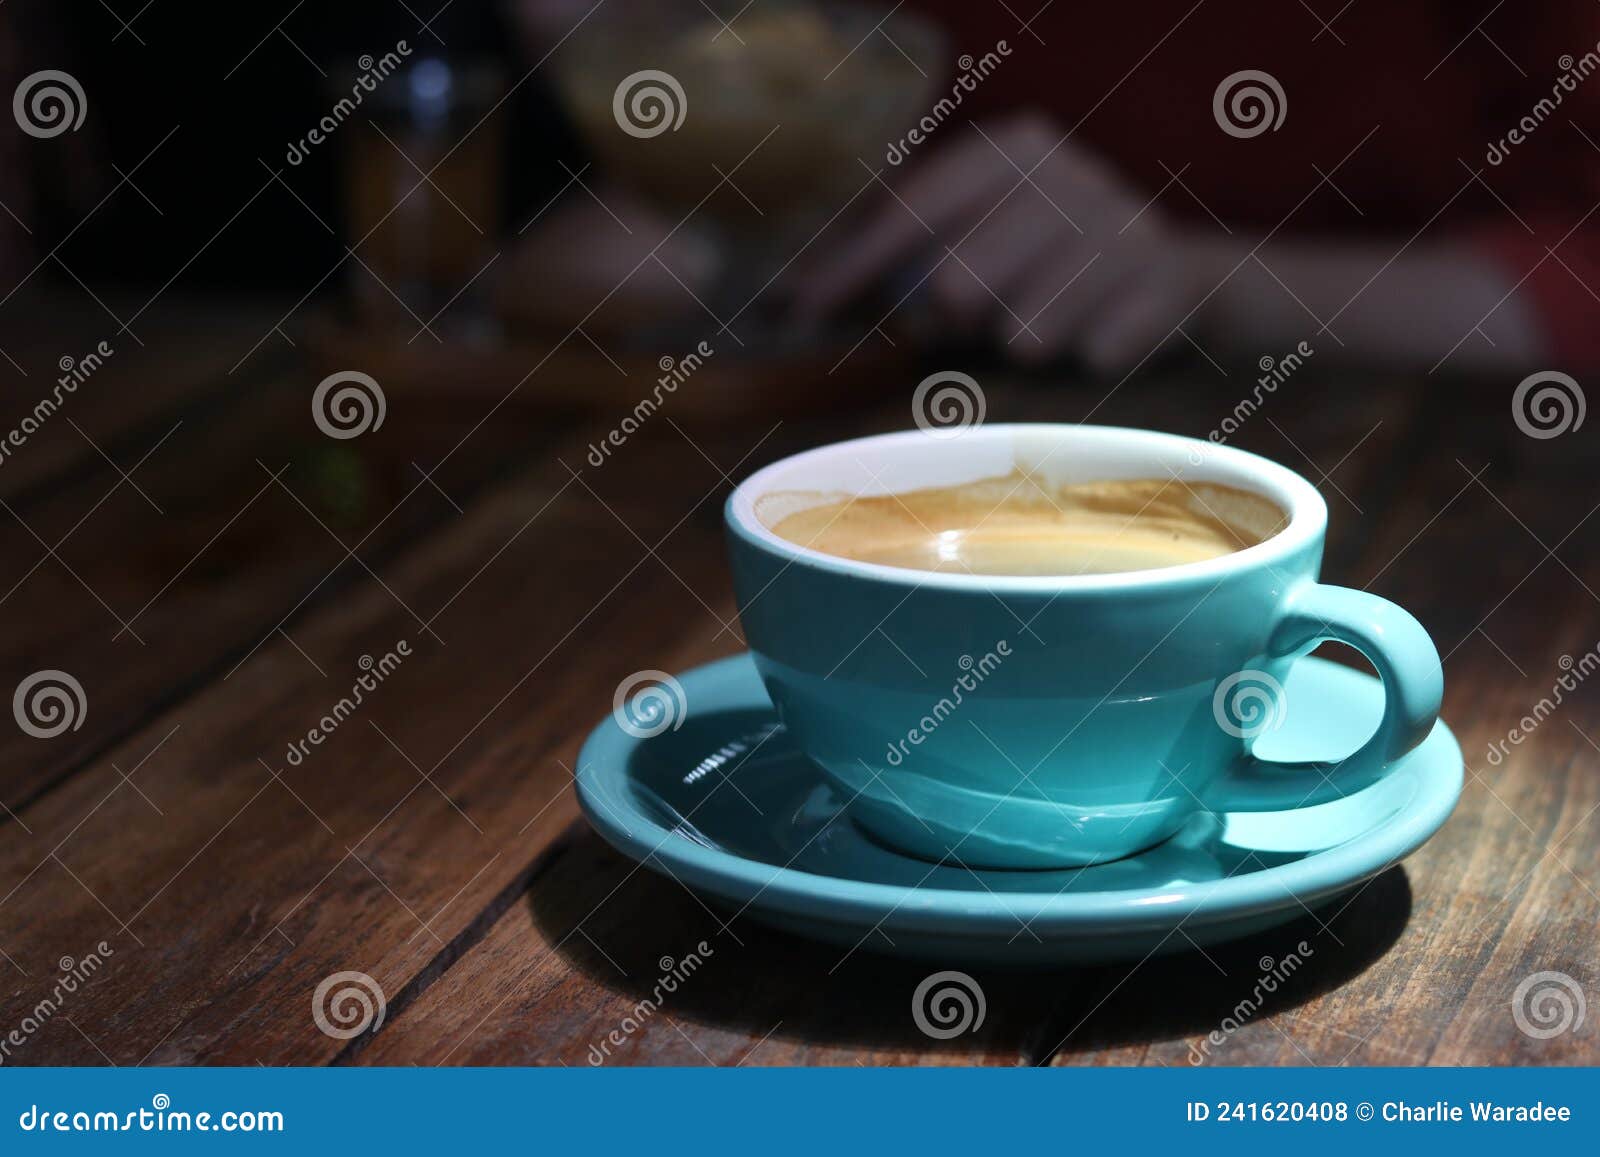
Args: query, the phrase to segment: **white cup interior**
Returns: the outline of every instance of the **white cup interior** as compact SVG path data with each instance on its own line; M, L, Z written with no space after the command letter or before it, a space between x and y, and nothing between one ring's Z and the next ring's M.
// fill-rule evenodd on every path
M876 575L881 578L953 586L1044 588L1115 585L1161 576L1169 579L1245 565L1270 553L1289 554L1322 532L1326 523L1326 504L1313 486L1291 470L1246 451L1182 436L1128 428L1057 424L1018 424L977 426L954 435L913 430L832 444L783 459L758 471L734 490L729 515L749 534L782 553ZM910 571L828 556L777 536L770 527L794 512L844 499L952 486L1003 476L1022 469L1048 488L1082 482L1174 477L1190 483L1209 482L1248 491L1272 501L1285 515L1285 527L1263 542L1220 558L1155 570L1106 575L1014 577Z

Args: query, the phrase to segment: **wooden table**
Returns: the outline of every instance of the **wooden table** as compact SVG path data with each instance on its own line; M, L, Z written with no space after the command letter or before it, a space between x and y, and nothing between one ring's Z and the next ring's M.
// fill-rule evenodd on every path
M1561 971L1599 1000L1600 686L1580 685L1497 764L1486 755L1600 639L1595 424L1548 441L1520 433L1509 408L1514 384L1303 368L1231 440L1296 467L1318 483L1332 510L1326 577L1395 598L1425 621L1446 658L1446 711L1469 760L1462 804L1437 838L1338 908L1242 943L1124 966L1028 975L978 973L989 1002L980 1032L930 1041L910 1018L911 993L930 968L812 945L737 919L728 927L693 894L612 854L579 818L571 788L576 749L623 679L641 669L679 670L742 647L720 540L720 505L733 480L798 447L908 424L912 375L821 418L768 397L749 420L697 425L667 406L597 468L585 456L627 409L543 406L537 373L502 407L480 394L391 397L383 427L346 442L319 433L308 402L319 377L275 332L248 356L281 311L171 301L141 319L140 332L0 467L1 691L43 668L72 673L87 701L78 726L48 740L0 727L0 1035L33 1019L64 968L96 970L4 1056L5 1064L581 1064L654 985L661 956L680 958L704 938L715 953L607 1062L710 1064L1188 1064L1189 1045L1220 1025L1254 984L1260 959L1304 938L1316 947L1305 968L1205 1062L1212 1064L1592 1063L1600 1059L1600 1008L1578 1030L1536 1040L1513 1023L1512 993L1532 973ZM1206 435L1251 388L1253 372L1199 366L1122 383L1031 379L976 363L991 420L1087 418ZM9 430L48 387L54 363L105 336L102 317L8 314L3 344L30 376L14 379L0 423ZM311 1013L318 983L338 972L367 973L385 996L382 1025L347 1040L320 1031ZM287 755L376 658L410 650L353 715L295 764Z

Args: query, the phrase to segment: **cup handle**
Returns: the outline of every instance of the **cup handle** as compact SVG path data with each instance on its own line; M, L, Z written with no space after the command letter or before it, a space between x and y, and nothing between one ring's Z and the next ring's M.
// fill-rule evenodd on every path
M1360 590L1308 582L1292 594L1268 643L1271 657L1302 656L1324 641L1344 642L1365 654L1382 680L1385 697L1384 713L1372 737L1355 753L1339 761L1290 763L1249 756L1212 786L1206 805L1217 811L1261 811L1288 810L1335 800L1373 784L1426 738L1437 720L1443 689L1441 662L1432 640L1417 620L1398 605Z

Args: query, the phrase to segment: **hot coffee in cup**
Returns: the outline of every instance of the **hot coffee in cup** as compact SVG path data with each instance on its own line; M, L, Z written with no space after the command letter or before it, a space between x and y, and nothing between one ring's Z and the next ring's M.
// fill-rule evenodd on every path
M1416 619L1380 597L1318 582L1327 511L1316 489L1293 471L1242 451L1150 431L1066 425L995 425L940 438L916 430L823 447L767 466L735 489L725 511L741 620L759 671L782 720L864 829L885 842L930 860L1018 868L1089 864L1151 848L1203 811L1288 810L1323 802L1371 785L1426 736L1437 716L1443 682L1437 652ZM1290 664L1326 639L1346 643L1365 653L1385 685L1385 711L1376 731L1353 755L1336 762L1283 765L1253 755L1253 740L1296 708L1281 693Z
M758 499L757 513L781 538L833 556L907 569L1021 576L1103 574L1163 568L1212 559L1258 544L1283 527L1283 511L1266 499L1232 486L1167 479L1128 479L1046 485L1030 474L1015 472L953 486L927 488L899 494L851 496L819 501L804 492L774 492Z

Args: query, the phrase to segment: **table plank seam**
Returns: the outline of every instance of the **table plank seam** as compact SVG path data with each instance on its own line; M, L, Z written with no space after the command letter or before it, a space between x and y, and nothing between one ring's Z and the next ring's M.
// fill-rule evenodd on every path
M544 847L441 948L415 974L388 1005L383 1026L354 1038L327 1063L331 1066L351 1066L381 1033L391 1030L413 1004L456 963L488 936L502 917L570 850L588 829L586 822L579 819Z
M171 405L100 442L106 452L119 461L137 455L137 450L170 430L175 420L187 424L222 413L248 390L272 387L276 380L286 384L292 380L287 372L296 359L292 353L279 353L236 381L220 381L211 386L206 384L214 375L198 378L194 387ZM52 473L27 483L13 495L3 497L21 512L85 483L104 465L104 460L86 445L81 455Z
M153 701L145 716L108 736L106 740L9 808L19 816L150 726L150 722L198 696L258 650L264 637L279 629L286 631L322 610L329 603L376 582L368 573L344 578L332 574L276 628L269 623L276 609L260 622L262 629L241 636L241 641L187 679L173 685L171 693ZM429 548L437 532L449 524L447 515L442 513L418 526L412 533L377 547L366 560L373 571ZM514 482L536 463L537 452L512 457L457 497L468 509L476 499ZM0 814L0 830L11 822L11 814Z

